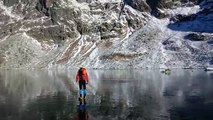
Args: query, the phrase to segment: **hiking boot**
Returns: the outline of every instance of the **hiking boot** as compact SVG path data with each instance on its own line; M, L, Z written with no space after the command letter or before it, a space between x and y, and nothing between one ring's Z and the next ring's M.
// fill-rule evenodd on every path
M83 100L83 98L81 97L79 97L79 101L82 102Z

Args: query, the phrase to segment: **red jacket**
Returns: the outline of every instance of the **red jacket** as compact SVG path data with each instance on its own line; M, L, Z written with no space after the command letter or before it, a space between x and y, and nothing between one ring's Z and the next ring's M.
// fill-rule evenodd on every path
M79 73L80 71L82 75L82 79L86 81L88 84L88 80L89 81L87 72L85 68L80 68L77 73L76 76L76 82L78 82L79 81L81 77L80 78L80 73Z

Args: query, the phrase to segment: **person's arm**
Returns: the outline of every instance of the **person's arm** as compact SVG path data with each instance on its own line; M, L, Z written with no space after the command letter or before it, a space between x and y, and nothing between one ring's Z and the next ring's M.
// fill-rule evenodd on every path
M80 81L79 80L79 76L77 72L76 77L76 82Z
M86 71L86 81L88 84L89 80L88 75Z

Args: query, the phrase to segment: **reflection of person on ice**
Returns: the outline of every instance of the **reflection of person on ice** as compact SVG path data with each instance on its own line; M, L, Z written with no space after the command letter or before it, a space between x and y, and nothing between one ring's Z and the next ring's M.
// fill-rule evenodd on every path
M89 120L89 115L85 107L84 105L84 107L80 108L82 107L79 108L75 116L75 120Z
M84 105L86 103L85 99L87 92L86 87L86 83L87 85L89 80L88 79L88 75L86 69L86 68L81 67L78 71L76 77L76 82L79 82L79 90L80 98L79 99L81 104L83 99L84 101Z

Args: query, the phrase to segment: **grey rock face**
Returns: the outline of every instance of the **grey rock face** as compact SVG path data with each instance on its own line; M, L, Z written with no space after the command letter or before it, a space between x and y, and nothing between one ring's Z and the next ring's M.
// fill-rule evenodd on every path
M19 1L17 0L3 0L4 5L9 7L15 4L19 3Z
M142 12L151 12L150 6L144 1L142 0L132 0L131 4L129 5L132 7L137 10L138 10Z
M197 58L203 65L202 59L207 60L209 57L198 58L189 55L193 54L194 56L197 54L203 53L203 51L192 47L188 44L182 43L181 38L164 41L168 37L163 37L165 28L161 28L161 23L165 24L164 22L160 22L150 15L151 13L160 18L168 17L160 10L173 8L174 6L186 4L185 1L175 0L177 1L165 0L128 0L123 2L127 5L122 9L121 2L114 2L90 0L35 0L4 0L0 8L0 65L4 67L10 66L19 68L20 67L38 67L79 66L85 65L86 66L100 68L119 68L132 67L137 68L145 66L143 65L157 66L162 65L165 63L169 66L176 65L187 65L182 61L182 57L186 57L189 62L192 58L196 63ZM212 39L212 37L208 37L204 34L197 34L196 31L193 35L192 33L185 37L189 43L194 41L205 42L203 45L206 51L207 48L211 50L211 47L208 48L206 44L210 45L213 43L207 39ZM173 18L173 22L180 23L193 20L197 16L193 17L193 15L189 16L180 14ZM209 8L205 11L202 11L202 16L209 15ZM165 62L167 56L167 51L170 56L176 56ZM174 30L181 29L176 24ZM183 53L189 48L191 53ZM16 57L18 57L18 61L14 61ZM187 48L181 48L185 45ZM153 20L152 23L148 21Z
M151 14L155 15L156 17L158 13L158 11L157 9L171 8L173 5L173 4L172 0L147 0L147 4L150 6L151 10Z
M49 8L47 0L40 0L37 2L36 9L41 12L42 12L47 16L51 15L50 14ZM51 4L54 2L49 3Z
M200 3L202 1L196 0L146 0L147 3L151 10L151 14L159 18L164 18L168 16L164 14L159 11L159 9L169 9L177 7L184 6L184 5L189 6L189 5L192 6L192 5Z
M80 3L86 2L87 3L91 3L93 1L91 0L75 0Z

